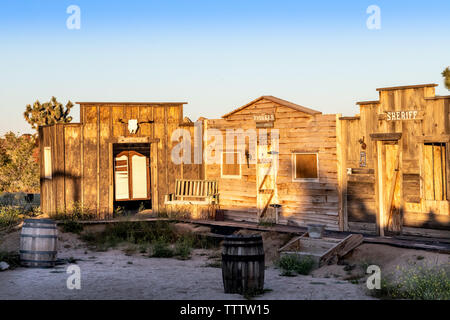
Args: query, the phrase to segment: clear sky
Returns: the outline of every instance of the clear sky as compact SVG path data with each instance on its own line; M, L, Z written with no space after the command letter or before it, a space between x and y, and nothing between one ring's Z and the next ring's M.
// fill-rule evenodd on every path
M273 95L323 112L350 115L358 112L356 101L377 99L376 87L428 83L438 83L437 94L450 94L442 85L441 71L450 64L450 0L300 1L231 0L185 1L160 0L156 1L44 0L1 0L0 5L0 135L10 130L23 133L32 131L22 116L25 105L36 100L47 101L54 95L62 102L70 101L187 101L184 114L194 120L201 116L212 118L218 117L262 95ZM69 30L66 26L68 5L77 5L81 10L81 29ZM377 5L381 11L381 30L369 30L365 21L371 16L365 12L370 5ZM72 110L78 122L78 107Z

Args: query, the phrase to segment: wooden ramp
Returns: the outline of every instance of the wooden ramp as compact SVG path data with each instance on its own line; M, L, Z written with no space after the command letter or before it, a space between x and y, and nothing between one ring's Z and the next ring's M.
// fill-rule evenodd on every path
M336 261L340 258L344 256L358 246L363 243L363 236L359 234L353 234L349 235L343 239L324 237L319 239L308 237L308 233L306 231L304 234L293 239L279 249L280 254L296 254L302 256L308 256L314 259L319 267Z

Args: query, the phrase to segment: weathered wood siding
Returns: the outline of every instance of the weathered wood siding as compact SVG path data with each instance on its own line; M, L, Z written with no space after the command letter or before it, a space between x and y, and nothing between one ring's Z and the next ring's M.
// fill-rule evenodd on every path
M341 118L342 135L341 139L348 148L343 148L344 168L352 168L352 174L344 175L347 186L346 194L348 226L349 230L377 233L377 226L379 207L377 183L377 141L370 138L370 134L384 133L388 134L401 133L401 137L398 141L399 149L400 193L402 204L402 218L403 228L402 233L407 234L450 237L450 219L448 195L446 201L433 201L424 199L424 142L437 142L446 143L447 169L446 185L450 184L449 165L449 103L450 99L445 97L435 97L435 86L413 86L408 87L379 89L379 101L364 102L360 104L360 114L355 117L347 117ZM417 120L409 120L387 121L386 112L418 110ZM359 163L361 151L365 151L367 159L366 166L362 168ZM363 139L368 148L363 149L359 139Z
M173 192L175 179L188 178L196 179L202 178L203 172L201 164L193 165L177 165L172 162L171 155L172 147L179 142L171 140L172 133L181 125L183 111L182 104L149 104L81 103L80 124L59 124L39 128L41 152L41 205L44 213L52 213L72 210L74 203L78 202L83 208L97 214L103 218L110 217L113 210L112 203L114 198L112 145L119 143L150 143L151 186L152 204L154 210L159 210L163 208L165 194ZM51 147L52 153L52 180L44 179L43 158L44 147ZM137 119L140 127L135 134L129 134L128 127L128 119ZM194 126L190 125L184 128L190 131L193 139Z
M339 215L336 139L336 115L307 114L265 99L263 99L223 119L211 119L206 121L206 129L219 129L222 133L225 142L225 130L230 129L257 130L253 115L268 114L275 114L274 128L279 131L279 168L276 180L277 198L272 202L282 204L279 223L286 224L305 225L309 223L324 223L329 230L339 230ZM241 166L242 174L241 179L221 178L221 164L206 164L206 178L219 181L220 207L225 210L226 218L237 220L257 221L257 197L256 164L244 162ZM305 152L318 153L319 167L319 181L298 182L293 180L292 156L293 152ZM244 147L248 151L251 140L247 139ZM223 148L229 151L234 147L227 146Z

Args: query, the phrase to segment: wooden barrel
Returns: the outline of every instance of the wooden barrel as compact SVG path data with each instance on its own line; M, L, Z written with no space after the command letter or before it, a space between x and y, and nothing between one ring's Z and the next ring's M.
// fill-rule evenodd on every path
M247 292L255 292L262 291L264 287L265 258L262 238L261 235L243 236L235 235L225 237L223 244L222 257L222 274L225 293L238 293L243 294Z
M53 267L55 266L57 251L57 229L56 224L53 220L45 219L26 219L23 224L20 239L20 254L21 264L27 267L42 268Z

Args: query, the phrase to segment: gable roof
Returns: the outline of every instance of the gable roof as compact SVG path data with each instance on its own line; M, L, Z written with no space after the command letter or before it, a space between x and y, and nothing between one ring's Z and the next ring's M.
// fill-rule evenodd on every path
M227 118L233 114L240 111L257 102L261 100L265 99L286 107L311 115L322 114L320 111L315 110L281 99L273 96L267 95L258 98L250 102L245 105L238 108L222 116L222 118Z

